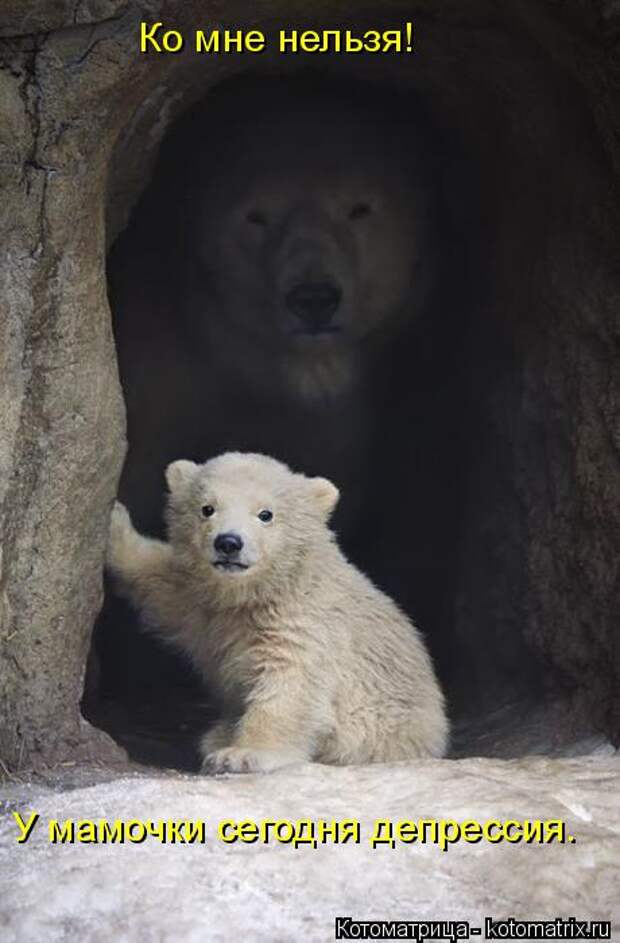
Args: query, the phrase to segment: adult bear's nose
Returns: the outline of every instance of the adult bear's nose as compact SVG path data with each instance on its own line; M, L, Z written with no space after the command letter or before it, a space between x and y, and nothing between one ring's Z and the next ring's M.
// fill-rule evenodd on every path
M225 556L231 556L239 552L243 546L243 542L240 536L233 532L229 532L218 535L215 539L214 544L215 550L219 553Z
M313 334L336 331L340 329L331 323L334 315L340 304L342 292L339 286L332 282L324 281L320 282L304 282L297 285L286 293L285 299L286 305L291 312L301 323L301 332Z

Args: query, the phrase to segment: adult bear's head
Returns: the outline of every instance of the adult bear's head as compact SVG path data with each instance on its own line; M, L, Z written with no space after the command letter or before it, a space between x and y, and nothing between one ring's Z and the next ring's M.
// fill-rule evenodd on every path
M198 331L222 356L233 375L272 382L279 376L306 399L334 397L349 389L360 374L367 343L389 335L404 316L415 317L424 304L429 283L432 205L426 157L427 142L410 114L404 114L382 94L362 86L345 87L311 77L290 78L263 79L241 89L233 87L214 94L213 101L192 114L186 128L180 246L187 265L181 286L192 331Z

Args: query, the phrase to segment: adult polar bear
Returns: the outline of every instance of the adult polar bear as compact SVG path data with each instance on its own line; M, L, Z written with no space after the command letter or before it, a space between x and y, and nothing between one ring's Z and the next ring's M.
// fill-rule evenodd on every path
M207 102L185 118L164 149L158 176L136 215L135 223L111 257L111 285L122 378L128 408L129 452L119 493L141 528L157 532L164 467L180 454L198 460L228 450L263 451L311 474L326 474L342 486L344 498L335 523L344 538L354 529L370 470L370 452L381 401L379 376L389 377L386 351L403 321L417 317L424 306L430 274L430 204L423 141L410 134L412 114L405 127L400 108L366 87L339 85L310 76L264 79L215 91Z
M203 279L203 293L193 287L191 324L203 330L210 349L230 352L233 371L249 371L257 390L279 379L308 402L335 399L359 380L365 357L363 345L377 332L384 337L411 308L412 297L419 303L428 271L427 193L413 158L414 150L401 122L377 100L353 98L350 92L293 83L273 88L269 98L255 88L236 108L216 146L209 139L210 165L206 174L202 156L186 217L192 219L186 257L196 262ZM205 318L207 293L215 296L218 316Z

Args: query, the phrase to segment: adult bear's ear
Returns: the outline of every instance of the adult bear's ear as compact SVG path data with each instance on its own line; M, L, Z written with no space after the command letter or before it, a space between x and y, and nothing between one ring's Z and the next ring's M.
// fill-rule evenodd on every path
M319 477L315 477L308 480L312 495L316 503L326 516L331 515L339 499L339 490L332 482L325 478Z
M174 492L185 486L193 477L198 467L194 462L187 460L177 460L168 465L165 474L169 490Z

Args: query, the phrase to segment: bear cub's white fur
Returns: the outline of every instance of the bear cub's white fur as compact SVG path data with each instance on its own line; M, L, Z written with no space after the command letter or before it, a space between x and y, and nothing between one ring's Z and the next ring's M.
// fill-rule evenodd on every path
M135 531L125 508L117 503L112 513L107 562L125 594L143 614L145 625L189 654L217 698L222 718L202 739L203 769L213 772L269 771L292 763L310 760L333 764L356 764L441 756L446 749L448 729L443 697L426 648L416 629L395 604L343 556L327 523L339 496L331 481L297 474L273 458L256 454L228 453L200 465L184 460L173 462L165 472L170 491L167 513L169 543L147 538Z

